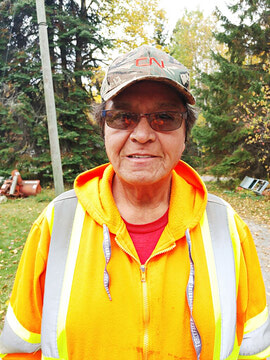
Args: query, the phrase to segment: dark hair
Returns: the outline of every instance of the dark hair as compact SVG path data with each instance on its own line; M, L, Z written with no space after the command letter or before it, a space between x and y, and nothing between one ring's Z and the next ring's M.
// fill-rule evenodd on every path
M102 112L105 108L105 106L106 102L104 101L101 103L95 103L92 108L94 119L99 127L100 128L102 137L104 138L104 132L105 122L103 117L102 116ZM185 140L186 142L193 126L195 123L197 116L197 109L194 107L190 105L183 100L182 100L187 110L186 131L186 138Z

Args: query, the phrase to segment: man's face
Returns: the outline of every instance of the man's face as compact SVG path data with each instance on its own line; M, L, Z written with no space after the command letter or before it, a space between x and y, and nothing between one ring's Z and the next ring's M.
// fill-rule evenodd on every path
M152 185L158 186L163 181L171 178L171 172L180 158L185 148L185 122L183 121L182 126L178 129L172 131L160 132L153 130L145 117L141 117L140 121L134 129L130 130L120 130L109 127L105 122L105 146L108 157L120 181L133 186ZM160 82L150 81L141 81L127 88L112 100L107 101L105 108L107 110L122 110L139 114L166 111L178 111L182 112L186 111L184 106L177 91L167 85Z

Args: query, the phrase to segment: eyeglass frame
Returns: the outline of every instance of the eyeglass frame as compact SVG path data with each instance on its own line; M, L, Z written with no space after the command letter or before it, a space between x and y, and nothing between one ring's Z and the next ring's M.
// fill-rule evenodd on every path
M136 128L136 127L139 123L142 117L146 117L147 120L149 125L154 131L163 132L168 132L173 131L178 129L182 126L183 122L187 120L188 115L188 111L187 110L183 112L179 111L171 110L162 111L147 113L137 113L131 112L124 110L113 109L107 110L103 109L101 115L107 125L111 128L113 128L119 130L132 130ZM152 127L152 123L154 119L151 120L150 116L152 115L152 116L156 114L165 114L167 113L174 113L180 115L181 115L179 123L177 127L172 129L164 130L156 129ZM110 112L118 112L135 116L135 120L133 126L127 127L126 129L124 128L114 127L106 121L106 114Z

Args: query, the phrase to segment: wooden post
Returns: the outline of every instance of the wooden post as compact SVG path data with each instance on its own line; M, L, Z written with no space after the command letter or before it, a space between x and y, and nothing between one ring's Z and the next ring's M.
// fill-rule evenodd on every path
M60 149L58 135L56 114L54 94L49 49L47 27L46 20L45 7L44 0L36 0L37 17L38 21L39 29L39 36L40 48L42 67L44 88L46 109L49 135L51 157L53 173L55 191L56 195L61 194L64 190L63 178L62 169Z

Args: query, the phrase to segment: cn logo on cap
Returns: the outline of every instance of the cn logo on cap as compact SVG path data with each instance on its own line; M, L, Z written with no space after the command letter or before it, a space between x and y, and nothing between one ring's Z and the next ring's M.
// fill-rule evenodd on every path
M136 66L140 67L145 66L151 66L153 63L154 61L160 68L164 68L164 63L162 59L160 63L153 57L147 58L149 57L143 57L141 58L136 59Z

